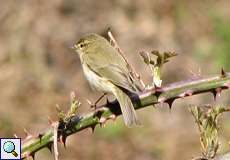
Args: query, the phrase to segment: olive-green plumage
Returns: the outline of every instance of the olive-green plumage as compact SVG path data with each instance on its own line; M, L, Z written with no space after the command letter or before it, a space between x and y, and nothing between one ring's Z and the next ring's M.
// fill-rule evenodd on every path
M120 105L124 120L127 126L131 126L140 125L140 123L138 119L132 103L126 92L131 92L135 93L139 91L138 85L134 83L134 79L130 73L130 70L128 65L121 55L118 52L106 39L96 34L89 34L80 39L75 46L75 48L80 57L84 73L86 78L92 87L100 91L108 93L112 93L117 99Z

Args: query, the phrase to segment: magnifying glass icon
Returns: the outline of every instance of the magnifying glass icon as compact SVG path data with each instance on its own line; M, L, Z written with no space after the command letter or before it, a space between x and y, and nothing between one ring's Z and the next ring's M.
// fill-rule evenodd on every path
M14 156L17 157L18 155L18 154L15 150L15 146L13 142L11 141L7 141L3 144L3 148L5 152L10 153Z

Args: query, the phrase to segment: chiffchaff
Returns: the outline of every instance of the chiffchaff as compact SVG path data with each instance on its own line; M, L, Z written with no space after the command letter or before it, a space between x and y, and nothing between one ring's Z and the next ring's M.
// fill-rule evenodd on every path
M89 83L91 87L99 91L106 93L112 93L117 99L120 105L125 124L130 127L136 125L136 126L140 125L140 121L138 119L132 103L129 96L128 97L128 92L134 93L138 93L138 85L134 83L134 80L130 73L130 70L127 63L124 59L112 45L103 37L96 34L89 34L80 39L75 46L76 52L79 54L84 74Z

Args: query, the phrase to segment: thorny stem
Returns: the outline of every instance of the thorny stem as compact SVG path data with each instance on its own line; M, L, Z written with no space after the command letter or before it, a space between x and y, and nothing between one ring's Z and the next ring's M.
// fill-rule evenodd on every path
M230 73L225 73L218 76L211 77L174 83L161 88L151 89L145 91L137 95L132 96L131 98L134 105L135 109L138 109L159 103L168 103L171 108L172 102L176 99L183 98L189 96L206 92L211 92L215 96L220 94L221 90L226 89L230 89ZM100 107L101 109L96 112L90 112L84 115L73 116L64 126L59 126L59 140L65 142L66 137L82 130L86 128L90 128L94 129L97 124L104 124L107 120L112 119L121 114L121 110L120 109L119 104L116 100L112 102L108 102ZM29 156L33 157L36 152L41 149L46 147L50 149L52 144L54 140L54 136L52 127L42 134L38 134L40 135L27 138L23 141L22 150L22 158L24 159Z

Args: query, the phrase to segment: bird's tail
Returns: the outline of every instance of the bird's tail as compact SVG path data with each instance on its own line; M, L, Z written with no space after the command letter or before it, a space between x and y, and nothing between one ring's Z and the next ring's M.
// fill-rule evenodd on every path
M113 89L113 93L117 99L120 105L123 117L125 123L128 127L139 126L141 125L141 122L138 120L135 109L134 108L129 96L120 89L118 87L114 87Z

